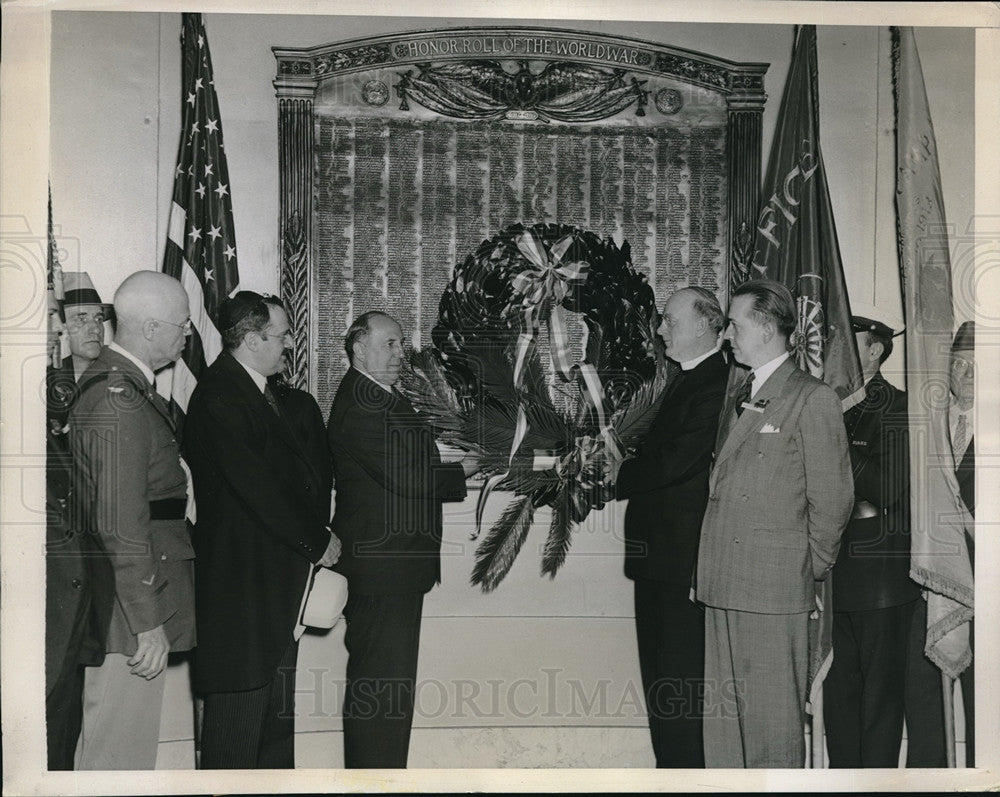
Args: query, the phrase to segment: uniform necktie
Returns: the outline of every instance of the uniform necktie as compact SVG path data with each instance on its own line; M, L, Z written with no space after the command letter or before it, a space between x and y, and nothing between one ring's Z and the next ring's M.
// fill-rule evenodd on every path
M753 381L754 381L754 372L751 371L742 385L737 395L735 409L738 417L743 414L743 404L749 401L751 397Z

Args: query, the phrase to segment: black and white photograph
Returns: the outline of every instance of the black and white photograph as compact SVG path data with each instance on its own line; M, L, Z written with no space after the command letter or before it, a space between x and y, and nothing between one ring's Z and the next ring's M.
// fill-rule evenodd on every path
M1000 157L1000 12L993 3L662 2L460 3L127 3L2 1L0 219L2 714L4 791L13 795L371 791L981 790L995 787L1000 719L997 540L1000 427Z

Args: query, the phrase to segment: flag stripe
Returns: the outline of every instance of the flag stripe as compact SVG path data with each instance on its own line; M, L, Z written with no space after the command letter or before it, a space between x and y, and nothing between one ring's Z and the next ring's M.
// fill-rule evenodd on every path
M181 279L182 284L188 293L192 324L200 339L206 365L211 363L221 353L222 347L221 335L206 310L203 286L193 270L187 262L183 260Z
M183 207L172 201L169 218L168 227L168 239L176 245L182 254L184 247L184 232L186 224L186 213Z

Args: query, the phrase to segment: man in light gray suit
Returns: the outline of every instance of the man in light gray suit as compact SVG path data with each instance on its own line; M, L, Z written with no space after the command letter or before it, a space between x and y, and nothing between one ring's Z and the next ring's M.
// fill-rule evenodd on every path
M841 404L833 389L799 369L789 357L788 339L795 326L795 306L791 293L781 283L752 279L733 292L725 334L736 360L752 371L725 403L720 420L708 505L702 526L695 590L697 599L706 606L706 711L704 730L706 767L803 767L805 760L804 729L808 663L808 619L817 602L817 582L825 578L836 560L840 539L853 506L853 485Z

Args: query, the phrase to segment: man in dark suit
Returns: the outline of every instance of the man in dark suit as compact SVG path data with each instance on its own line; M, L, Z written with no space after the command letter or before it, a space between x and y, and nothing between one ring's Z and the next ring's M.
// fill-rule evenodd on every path
M46 372L47 448L46 489L47 531L46 564L46 714L48 770L71 770L82 722L82 699L85 665L99 665L103 661L105 636L115 590L109 562L91 535L82 534L72 515L72 459L69 447L69 412L77 392L77 378L97 357L104 341L104 307L86 272L64 276L64 325L59 319L59 306L50 290L50 350L54 360ZM59 332L64 332L71 353L62 359Z
M833 623L832 627L833 663L824 683L824 718L830 766L852 768L897 766L903 730L905 665L909 628L921 590L909 577L909 461L907 396L884 379L879 368L892 352L893 330L881 322L855 315L852 320L865 383L865 399L845 413L854 483L855 503L832 574Z
M195 691L204 695L201 768L294 768L294 694L297 642L294 635L305 590L314 564L331 566L339 556L340 544L327 527L331 488L328 464L301 439L310 421L317 435L323 427L314 399L296 390L296 402L279 403L267 380L285 368L284 355L292 340L287 314L279 301L243 290L220 307L219 322L224 350L201 377L189 404L185 427L185 453L192 470L198 516L194 534L196 553L196 605L199 645L194 657L193 678Z
M442 539L442 501L461 501L466 495L465 479L479 468L476 458L469 456L460 463L442 464L431 429L393 387L400 375L403 353L402 330L397 322L384 313L373 311L361 315L349 328L345 343L351 366L337 390L328 423L336 486L336 505L332 526L345 545L337 570L349 580L349 597L344 612L347 623L345 643L349 655L343 712L345 763L348 768L402 768L406 767L412 718L423 597L440 579L440 550Z
M947 767L944 722L944 704L941 670L925 656L927 617L926 601L920 601L914 613L907 661L906 686L907 767ZM953 457L960 497L974 519L975 515L975 451L974 438L975 416L975 322L968 321L961 324L953 340L951 351L949 429ZM966 766L975 767L974 700L974 659L960 676L965 718ZM969 553L974 565L974 539L966 535ZM970 621L970 645L974 638L974 623Z
M71 411L69 436L74 468L74 488L84 510L87 531L96 537L112 562L115 586L115 599L101 666L86 668L83 726L77 757L78 769L152 769L156 762L167 653L188 650L195 644L192 548L185 518L186 482L169 408L154 388L154 373L180 357L190 326L187 295L179 281L159 272L139 271L124 280L113 298L118 322L114 342L104 348L80 380L78 396Z
M848 450L839 398L831 388L798 368L789 357L788 340L796 324L795 301L786 286L770 280L750 280L733 291L725 337L731 342L734 358L752 370L724 406L709 486L709 499L702 527L696 578L696 598L706 605L706 711L704 727L706 765L711 768L762 767L801 768L805 760L804 730L809 640L809 614L816 607L818 582L827 576L836 559L841 537L854 501Z
M625 518L625 575L634 581L634 604L640 665L656 767L704 768L702 733L704 649L704 610L689 597L702 520L708 497L708 476L729 369L717 345L724 317L715 295L702 287L680 288L666 301L659 331L664 340L666 355L681 367L667 387L656 417L636 456L623 462L617 475L616 498L629 500Z

